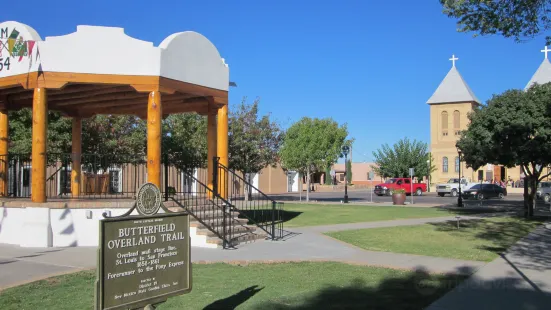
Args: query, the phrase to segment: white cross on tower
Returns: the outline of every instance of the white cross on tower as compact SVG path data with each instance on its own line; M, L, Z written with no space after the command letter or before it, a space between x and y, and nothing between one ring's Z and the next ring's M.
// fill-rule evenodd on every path
M541 52L545 53L545 59L548 59L548 52L551 52L551 49L548 49L548 48L546 45L543 51L542 49Z
M452 58L448 59L452 61L452 67L455 67L455 61L460 59L454 56L456 55L452 54Z

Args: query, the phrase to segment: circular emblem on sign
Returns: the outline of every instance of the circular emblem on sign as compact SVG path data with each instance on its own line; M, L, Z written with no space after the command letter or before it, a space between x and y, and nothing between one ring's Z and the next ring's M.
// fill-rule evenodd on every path
M138 213L142 215L153 215L157 213L160 208L161 204L161 192L155 184L151 183L144 183L140 188L137 194L137 200L136 205Z

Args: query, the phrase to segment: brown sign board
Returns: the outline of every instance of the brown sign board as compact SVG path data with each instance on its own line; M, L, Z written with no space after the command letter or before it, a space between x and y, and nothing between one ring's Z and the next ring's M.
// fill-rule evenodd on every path
M98 256L97 306L97 310L136 309L162 302L169 297L191 292L191 273L189 226L189 215L185 213L165 213L146 216L129 216L117 218L107 218L100 221L100 244Z

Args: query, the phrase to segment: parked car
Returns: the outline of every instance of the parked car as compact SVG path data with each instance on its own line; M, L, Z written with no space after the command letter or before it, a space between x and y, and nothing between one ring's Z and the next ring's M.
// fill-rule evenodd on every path
M542 190L547 188L551 188L551 182L549 181L543 181L538 184L538 186L537 190L536 195L538 199L542 199L543 198L542 194ZM546 192L549 193L549 191ZM548 202L547 200L546 202Z
M421 196L423 192L427 192L427 185L424 183L412 183L411 178L392 178L383 183L379 184L374 187L374 193L379 196L387 195L391 195L393 190L398 189L402 189L406 191L406 195L411 194L413 189L414 195Z
M479 200L492 198L496 198L503 199L507 194L507 189L498 185L492 184L475 184L468 189L463 192L463 198L468 199L479 199Z
M460 178L450 178L447 183L436 184L436 188L437 193L440 197L444 197L447 193L453 197L457 197L459 193L459 189L461 186L461 191L464 191L474 185L479 183L470 182L465 178L458 179Z
M551 201L551 187L544 187L540 189L538 189L539 194L540 192L540 196L539 198L544 200L545 203L550 203Z

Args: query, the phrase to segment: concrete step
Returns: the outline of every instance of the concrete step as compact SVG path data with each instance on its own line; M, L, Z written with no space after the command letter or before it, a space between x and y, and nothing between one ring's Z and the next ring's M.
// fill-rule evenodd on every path
M255 228L257 227L247 226L235 226L231 227L227 227L227 233L232 235L233 236L237 236L248 233L255 233L257 229ZM216 233L212 232L212 231L205 228L202 228L197 230L197 235L205 235L211 237L217 237ZM214 230L220 232L220 234L223 230L223 227L219 226L217 227L213 227Z
M235 246L242 244L251 243L257 241L263 240L267 238L267 234L265 234L262 230L262 233L257 232L251 233L245 233L234 237L232 241L232 245ZM223 240L217 237L208 237L206 242L216 244L221 247L223 244Z
M249 222L248 221L247 219L243 219L237 218L233 217L235 218L226 219L226 224L229 225L245 225ZM203 220L204 223L209 226L218 225L222 226L223 220L221 219L217 219L213 220ZM193 218L193 221L190 221L190 226L192 227L196 227L200 229L206 228L205 225Z

